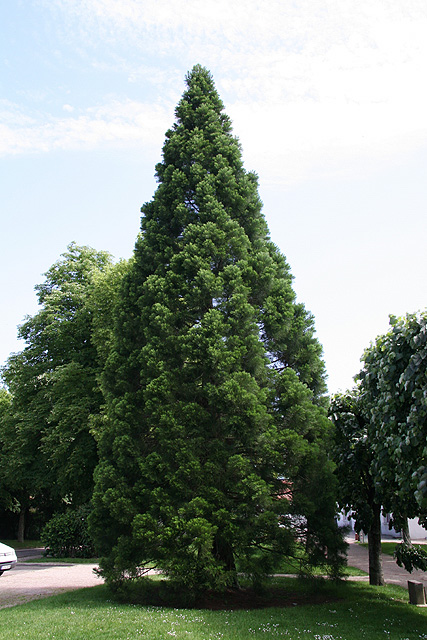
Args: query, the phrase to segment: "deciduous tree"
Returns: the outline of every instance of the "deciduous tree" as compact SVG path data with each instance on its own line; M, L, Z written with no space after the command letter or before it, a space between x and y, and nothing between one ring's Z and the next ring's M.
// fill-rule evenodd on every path
M72 243L60 259L47 271L45 281L36 287L40 309L33 317L28 317L19 330L19 336L27 343L23 351L11 355L2 373L12 397L3 446L7 456L7 467L10 480L19 484L19 491L13 494L24 512L30 503L39 507L47 501L51 510L64 499L77 506L90 500L93 487L93 471L97 461L96 443L90 431L91 414L98 414L103 399L95 378L99 372L98 356L92 340L93 309L89 302L96 274L110 268L112 258L105 252L98 252L88 247L80 247Z
M427 359L427 312L416 314L409 314L402 318L390 317L390 329L386 334L379 336L363 355L364 366L359 376L364 402L370 406L371 416L375 429L372 445L376 460L378 480L383 487L389 487L390 491L384 491L383 499L385 508L394 514L397 525L401 527L407 517L427 516L427 381L426 377Z
M334 451L339 481L341 506L351 510L356 520L356 527L368 533L371 577L371 546L376 559L379 553L380 519L381 508L392 516L391 524L403 533L404 544L398 546L397 561L408 569L418 568L425 570L427 563L426 555L412 547L407 528L407 519L418 517L421 524L427 525L427 312L408 315L402 318L390 317L390 330L377 338L363 354L363 370L357 375L358 388L349 393L336 395L331 401L330 414L335 425L335 444ZM378 571L374 568L371 581L377 580ZM379 564L375 558L374 567Z
M355 519L355 529L358 533L363 530L368 536L369 566L369 580L371 585L384 585L381 558L381 497L375 475L376 466L371 442L372 432L368 409L363 403L359 389L356 388L344 394L337 394L331 398L329 413L335 428L334 437L333 455L336 466L335 472L338 479L338 503L341 508Z
M403 318L390 317L390 330L376 339L363 355L363 368L359 375L364 405L369 408L372 426L371 447L374 462L372 466L378 487L380 487L382 504L385 511L391 513L393 526L402 532L405 545L399 548L398 563L411 567L423 569L427 566L427 558L415 550L412 546L408 530L408 518L419 518L420 523L427 525L427 380L426 376L427 360L427 312L415 314L408 314Z

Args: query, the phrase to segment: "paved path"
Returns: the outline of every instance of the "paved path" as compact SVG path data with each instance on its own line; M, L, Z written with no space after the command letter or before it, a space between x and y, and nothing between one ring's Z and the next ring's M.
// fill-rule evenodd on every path
M0 609L38 599L66 591L99 585L104 582L92 572L97 565L93 564L84 564L30 563L20 560L25 554L19 552L17 565L12 569L5 572L0 578Z
M403 568L398 566L393 556L382 554L382 562L384 579L387 584L395 584L407 588L407 580L413 580L422 582L427 589L427 573L419 571L408 572ZM348 565L353 566L369 572L368 553L368 548L358 543L353 539L348 538L349 545L348 552Z

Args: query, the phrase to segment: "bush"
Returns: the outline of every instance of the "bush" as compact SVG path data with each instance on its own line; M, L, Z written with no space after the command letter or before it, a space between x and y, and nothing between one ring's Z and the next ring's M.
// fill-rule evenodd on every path
M41 539L45 547L45 555L61 558L63 557L89 558L95 556L95 551L93 543L88 531L87 519L90 512L90 507L86 505L75 510L71 510L54 515L42 530Z

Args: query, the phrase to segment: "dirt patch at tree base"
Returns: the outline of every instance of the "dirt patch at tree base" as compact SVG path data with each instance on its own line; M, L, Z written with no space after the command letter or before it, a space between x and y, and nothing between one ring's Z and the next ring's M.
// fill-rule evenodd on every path
M305 605L321 604L338 600L336 598L322 593L312 594L291 593L286 589L275 588L265 593L260 593L251 589L230 589L221 594L209 593L200 598L196 599L194 607L203 609L216 610L256 609L263 608L280 607L280 608Z
M247 610L277 607L281 608L299 606L321 604L331 602L336 602L340 599L335 590L330 591L324 588L318 588L314 585L305 585L301 590L277 585L261 591L251 587L241 588L229 588L222 592L207 591L203 593L196 594L177 588L166 581L156 582L143 582L130 584L122 584L112 597L121 602L144 606L153 606L173 608L217 610Z

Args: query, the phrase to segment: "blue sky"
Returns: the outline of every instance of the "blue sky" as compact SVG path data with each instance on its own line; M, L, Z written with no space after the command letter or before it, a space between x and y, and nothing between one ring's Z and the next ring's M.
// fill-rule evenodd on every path
M350 387L363 351L376 336L388 329L388 314L400 315L426 308L427 172L427 4L422 0L188 0L4 0L0 5L0 276L2 299L0 330L0 363L23 345L16 340L16 326L37 310L34 286L71 241L110 251L117 258L130 256L139 227L140 207L155 191L154 166L160 158L165 132L174 121L174 108L183 92L185 74L197 62L209 68L242 145L245 168L259 173L261 197L272 238L286 256L291 267L297 296L315 316L318 339L323 345L331 392Z

